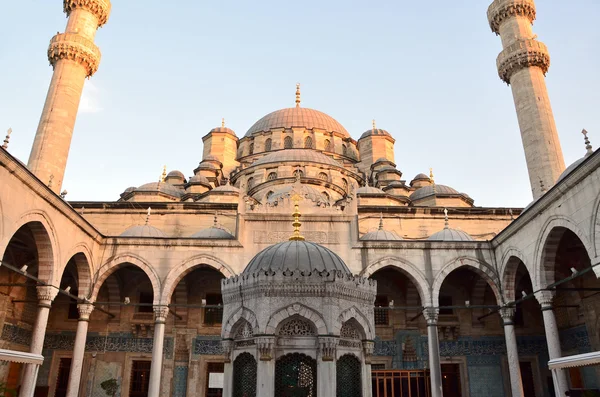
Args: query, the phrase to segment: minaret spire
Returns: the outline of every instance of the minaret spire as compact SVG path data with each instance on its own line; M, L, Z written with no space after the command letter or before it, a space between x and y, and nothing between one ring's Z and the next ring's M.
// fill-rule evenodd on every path
M48 180L50 175L55 175L52 190L58 194L61 190L74 127L82 93L85 79L91 77L98 70L101 54L94 42L97 29L108 21L111 9L111 0L63 0L63 8L69 19L64 33L58 33L52 38L47 52L49 61L54 71L35 137L27 167L42 181ZM28 396L30 386L28 384L22 392Z
M294 211L292 215L294 217L294 221L292 225L294 226L294 230L293 235L288 239L291 241L304 241L305 239L300 233L300 226L302 225L300 221L301 214L299 210L299 202L303 198L297 193L292 196L292 200L294 203Z
M224 128L225 126L225 118L222 118L222 120L221 127Z
M7 131L7 134L3 142L3 144L1 147L6 150L8 149L9 139L10 141L10 136L12 132L12 130L10 127Z
M445 224L444 229L448 229L449 227L449 221L448 212L447 208L444 208L445 222Z
M585 147L586 149L586 156L593 154L593 149L589 139L587 135L588 133L586 129L584 129L583 128L582 133L584 136L584 141L586 145Z
M539 183L540 178L547 187L552 187L565 168L565 164L551 105L545 82L545 76L550 66L550 57L546 45L538 41L532 30L532 24L536 17L536 8L534 0L494 0L487 12L489 24L493 32L501 37L503 48L497 59L499 77L511 87L521 134L533 197L535 199L542 195Z
M300 103L301 101L300 96L301 98L300 89L300 83L297 83L296 86L296 97L295 104L296 102L296 107L300 107Z

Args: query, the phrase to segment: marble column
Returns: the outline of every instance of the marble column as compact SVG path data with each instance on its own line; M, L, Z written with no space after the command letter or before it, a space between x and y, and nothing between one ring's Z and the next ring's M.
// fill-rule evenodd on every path
M439 308L430 307L423 310L423 314L427 322L428 336L429 362L430 371L431 393L432 397L443 397L440 359L439 350L438 327L437 328L439 312Z
M233 371L232 354L232 350L234 345L234 341L230 339L225 339L221 341L224 358L224 376L223 393L223 397L232 397L233 393Z
M362 397L372 397L372 383L371 366L371 362L374 350L374 341L362 341L363 347L364 362L362 367L363 371L361 385L362 383Z
M257 338L256 337L257 354L258 358L257 367L257 384L256 395L263 397L275 397L274 383L275 375L275 363L274 356L275 336L262 336Z
M553 295L550 291L540 291L535 294L536 298L541 305L547 342L549 356L550 360L562 357L558 328L552 305ZM565 396L566 391L568 391L568 384L566 374L564 370L552 371L553 380L556 396Z
M319 353L317 356L317 396L336 396L337 379L336 364L336 355L339 338L335 337L319 337Z
M80 384L87 334L89 318L94 308L93 304L87 303L77 305L79 313L79 317L74 344L74 348L73 353L68 384L66 397L77 397L79 394Z
M42 353L46 330L50 308L53 300L59 291L53 286L37 286L38 307L38 311L32 334L30 349L30 353L37 354ZM37 380L38 366L33 364L26 364L23 375L22 386L20 393L20 397L33 397Z
M510 377L512 397L524 397L518 350L513 320L515 312L515 308L509 308L505 307L500 309L500 314L503 321L507 352L507 357Z
M153 345L151 366L149 384L148 397L158 397L160 392L160 388L163 357L163 351L165 328L166 319L168 314L168 306L163 305L154 306L155 323Z

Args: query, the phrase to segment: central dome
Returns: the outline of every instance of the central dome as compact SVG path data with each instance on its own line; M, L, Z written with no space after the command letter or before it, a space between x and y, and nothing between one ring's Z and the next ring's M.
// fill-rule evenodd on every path
M265 270L318 271L341 271L345 273L351 273L340 257L330 250L320 245L310 242L293 240L284 242L268 247L257 254L249 263L243 273L250 274Z
M351 137L346 130L340 123L330 116L322 112L312 109L300 107L294 107L278 110L268 114L256 122L247 132L245 136L247 137L259 132L267 131L277 128L283 128L302 127L308 129L320 129L329 132L336 132L341 134L345 137Z

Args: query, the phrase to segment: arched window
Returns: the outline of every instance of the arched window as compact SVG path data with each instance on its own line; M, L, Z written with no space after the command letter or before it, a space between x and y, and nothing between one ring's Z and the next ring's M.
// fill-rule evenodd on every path
M276 172L272 172L268 174L267 180L275 180L277 178L277 174Z
M296 316L291 318L279 327L278 334L280 336L315 336L316 332L314 328L310 322L298 316Z
M252 177L248 179L247 184L247 190L249 190L253 188L254 186L254 178Z
M358 358L351 354L346 354L337 360L336 367L336 384L337 382L336 393L336 397L362 397L361 374L361 364Z
M318 174L318 179L325 181L329 180L328 179L328 175L326 173L322 172Z
M317 397L317 371L316 360L302 353L290 353L278 359L275 366L275 396L294 396Z
M327 139L326 139L324 143L324 151L329 152L333 151L331 150L331 141Z
M274 193L273 191L269 191L266 195L266 199L268 200L272 197Z
M345 192L349 191L348 190L348 183L346 179L342 179L342 187Z
M324 191L321 194L324 201L329 202L330 197L328 193Z
M265 145L265 151L271 151L272 145L272 141L269 137L267 140L266 138Z
M304 148L312 149L313 147L313 142L312 137L308 136L307 136L304 141Z
M304 177L304 172L302 170L298 169L293 172L293 176L296 178L300 178Z
M293 148L293 142L292 137L288 136L287 135L284 139L284 149L288 149Z
M233 390L232 397L256 397L257 364L255 359L250 353L244 352L237 356L238 357L234 360L233 369Z
M342 153L345 157L347 154L347 149L346 145L342 145Z
M252 155L254 152L254 143L251 143L249 146L249 155Z

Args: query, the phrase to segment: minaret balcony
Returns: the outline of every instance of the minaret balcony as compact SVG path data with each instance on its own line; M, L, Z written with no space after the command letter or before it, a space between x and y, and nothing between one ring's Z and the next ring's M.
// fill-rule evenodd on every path
M102 26L107 22L110 15L111 8L111 4L110 0L64 0L63 7L65 13L69 16L72 11L77 8L84 9L94 14L98 19L98 27Z
M500 25L509 18L519 16L527 17L532 24L536 17L536 8L533 0L495 0L489 7L487 12L489 24L492 31L498 35L499 33Z
M509 85L510 80L513 75L520 70L530 67L539 67L545 75L549 69L550 65L550 57L547 46L541 42L533 39L519 40L504 49L497 58L497 65L500 78Z
M91 77L98 69L101 57L101 53L98 47L91 41L75 33L59 33L52 38L48 50L48 58L50 63L54 68L58 61L66 59L80 63L86 70L86 77Z

